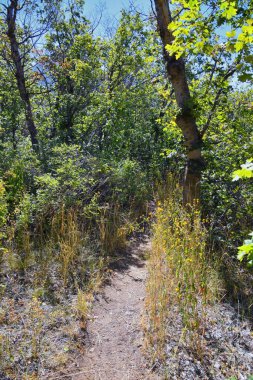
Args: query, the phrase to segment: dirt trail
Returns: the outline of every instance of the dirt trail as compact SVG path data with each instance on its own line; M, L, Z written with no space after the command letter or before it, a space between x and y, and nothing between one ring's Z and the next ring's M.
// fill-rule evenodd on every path
M79 373L72 377L73 380L157 380L161 378L148 369L142 351L143 339L141 325L141 316L144 304L145 288L145 281L147 274L143 255L148 248L148 243L146 242L140 244L124 257L119 258L113 273L110 283L105 287L103 292L94 306L92 314L94 319L88 324L88 333L86 354L82 358L79 363Z

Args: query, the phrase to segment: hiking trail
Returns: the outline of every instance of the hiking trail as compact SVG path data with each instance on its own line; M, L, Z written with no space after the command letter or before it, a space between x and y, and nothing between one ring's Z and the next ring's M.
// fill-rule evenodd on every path
M120 256L114 265L113 272L109 282L97 297L92 312L92 318L88 323L86 345L86 352L79 361L77 370L70 379L77 380L160 380L159 376L151 371L148 367L144 356L143 347L143 335L141 325L142 314L144 309L145 289L145 282L147 275L147 271L144 258L145 254L150 248L150 243L147 238L146 240L131 247L126 255Z

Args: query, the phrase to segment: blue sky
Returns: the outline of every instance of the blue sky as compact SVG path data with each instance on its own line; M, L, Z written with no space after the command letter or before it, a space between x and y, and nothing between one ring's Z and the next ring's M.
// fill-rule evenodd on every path
M95 34L103 34L105 28L114 22L119 19L121 9L125 8L125 9L129 8L130 2L135 4L137 9L143 13L148 14L151 8L150 0L85 0L85 6L84 10L86 16L92 21L97 13L97 9L103 8L103 17L101 21L100 25Z
M85 8L87 12L91 12L95 10L97 4L105 4L106 8L106 12L111 16L116 16L116 17L120 14L120 10L123 8L127 8L130 4L130 0L86 0L86 3ZM134 1L137 7L141 10L146 10L150 9L150 0L137 0L139 1Z

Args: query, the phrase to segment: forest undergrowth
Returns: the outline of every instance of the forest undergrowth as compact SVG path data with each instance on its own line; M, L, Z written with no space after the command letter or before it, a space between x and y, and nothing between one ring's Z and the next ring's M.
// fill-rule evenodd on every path
M165 379L249 379L253 372L252 357L252 326L241 310L227 303L228 297L227 289L222 270L224 260L213 252L207 227L209 222L202 218L198 205L183 207L180 201L182 191L175 178L169 176L166 185L159 189L157 196L157 204L152 236L152 246L148 264L148 280L147 278L144 324L147 352L152 361L154 366L161 369ZM235 266L232 271L237 271Z

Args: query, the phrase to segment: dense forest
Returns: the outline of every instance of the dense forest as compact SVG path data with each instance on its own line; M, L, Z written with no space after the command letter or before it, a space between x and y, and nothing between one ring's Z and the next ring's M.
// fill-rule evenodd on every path
M88 321L92 315L92 305L112 274L116 262L129 255L129 247L145 237L152 243L145 256L147 269L143 330L146 361L160 379L249 379L253 372L252 318L253 306L253 88L253 37L252 0L183 1L152 0L146 13L136 1L123 10L117 23L102 28L103 9L98 7L95 19L87 19L85 0L2 0L0 6L0 339L0 379L34 380L39 379L124 379L120 377L68 377L68 364L84 349ZM133 380L150 379L136 374L127 378ZM222 349L216 347L221 341Z

